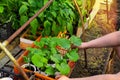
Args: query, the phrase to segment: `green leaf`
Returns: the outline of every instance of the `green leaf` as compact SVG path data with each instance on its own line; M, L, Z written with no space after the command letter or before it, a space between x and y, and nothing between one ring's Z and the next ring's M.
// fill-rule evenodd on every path
M80 46L82 41L81 40L80 38L73 35L70 37L70 39L71 43L77 46Z
M57 15L55 11L52 11L51 14L52 14L55 19Z
M57 20L60 25L62 25L62 20L64 20L60 17L62 16L57 16Z
M25 48L30 51L30 53L34 54L38 54L42 56L45 56L45 53L44 55L41 49L40 49L28 47L29 48Z
M55 21L53 21L52 26L52 31L55 35L56 37L58 35L59 31L59 29Z
M50 29L51 25L51 21L50 23L47 19L44 23L44 29L46 36L49 36L51 32L51 27Z
M28 1L30 5L30 6L35 7L37 6L37 2L36 4L35 0L28 0Z
M56 48L51 48L51 52L52 54L56 54L57 52Z
M81 6L83 2L80 0L77 1L77 2L79 6Z
M36 35L37 30L39 26L38 20L36 19L35 19L30 23L31 29L31 33L34 35Z
M0 13L3 13L4 9L4 7L2 6L0 6Z
M69 40L65 38L61 38L58 43L58 45L65 49L69 49L71 46L71 45Z
M63 9L60 9L60 15L63 19L64 17L64 13L65 13Z
M48 1L50 0L44 0L44 6Z
M60 63L60 62L62 59L60 54L53 54L53 56L51 56L51 60L55 62L56 63Z
M23 5L29 6L29 3L27 2L22 2Z
M71 1L67 1L65 2L70 8L74 9L74 7L71 3Z
M27 13L28 9L29 8L25 5L22 5L19 10L19 14L21 15Z
M19 21L16 19L12 20L12 18L10 21L13 21L12 26L13 29L16 30L21 26L17 25L19 24ZM9 19L8 21L9 22ZM7 22L7 21L6 21L6 22Z
M50 44L49 43L50 48L55 48L57 45L56 41L54 41L58 39L56 37L52 37Z
M21 16L20 19L20 23L21 27L28 19L28 16Z
M30 59L26 56L23 56L23 58L26 63L30 63Z
M73 33L73 28L72 23L67 23L67 29L72 36Z
M38 16L43 23L44 18L44 14L45 16L44 12L41 12Z
M40 42L35 41L34 44L40 48L44 47L45 43L45 42L41 40Z
M85 16L86 16L87 12L87 10L82 9L82 15Z
M43 7L44 5L44 0L37 0L36 3L39 8Z
M62 75L68 75L70 71L70 68L68 64L63 62L60 64L56 64L56 68L59 70Z
M40 54L34 54L31 59L33 64L39 68L43 67L46 63L47 65L48 60L44 57L39 55Z
M70 60L76 62L79 58L79 56L77 52L77 49L74 49L72 50L68 53L66 54Z
M46 70L45 71L46 74L50 75L54 75L55 71L53 67L52 66L48 66Z

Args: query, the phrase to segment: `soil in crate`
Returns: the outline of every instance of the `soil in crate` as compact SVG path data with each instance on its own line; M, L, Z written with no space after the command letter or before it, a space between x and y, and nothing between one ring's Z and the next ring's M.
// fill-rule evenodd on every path
M15 30L12 28L10 23L2 25L1 24L0 31L0 40L5 40L9 38L14 32Z

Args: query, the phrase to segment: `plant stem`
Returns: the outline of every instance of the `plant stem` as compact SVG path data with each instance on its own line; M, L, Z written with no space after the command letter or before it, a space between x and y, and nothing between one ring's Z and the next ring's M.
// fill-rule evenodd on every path
M84 10L86 6L86 2L88 1L84 0L83 1L82 9L83 8Z
M84 34L84 29L85 31L84 26L84 22L83 18L82 13L80 10L76 0L73 0L77 9L80 16L80 17L82 24L82 30ZM77 32L78 34L79 32L79 28L81 27L78 27ZM78 35L77 35L78 37L80 36Z
M85 41L85 37L84 36L85 30L83 18L82 12L80 10L76 0L73 0L77 9L79 13L82 24L82 31L83 37L83 41ZM85 66L87 69L87 56L86 49L84 49L85 61ZM78 30L79 30L80 27L78 27ZM76 32L78 33L80 31ZM78 37L80 36L78 35L77 35Z

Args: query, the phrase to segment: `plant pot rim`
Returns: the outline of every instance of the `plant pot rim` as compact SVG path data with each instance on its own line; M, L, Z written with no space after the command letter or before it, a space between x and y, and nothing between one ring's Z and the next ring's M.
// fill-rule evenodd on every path
M31 66L34 70L35 73L37 70L35 66L33 64L27 63L28 64L24 64L20 67L25 68L29 66Z

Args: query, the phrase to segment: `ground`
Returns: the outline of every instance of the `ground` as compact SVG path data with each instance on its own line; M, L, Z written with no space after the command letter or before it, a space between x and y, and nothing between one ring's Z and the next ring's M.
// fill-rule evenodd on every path
M77 77L83 77L96 75L101 74L111 73L111 74L119 72L120 68L120 60L116 54L114 56L110 55L112 54L112 50L114 49L110 48L101 48L95 49L91 48L93 49L88 49L86 50L87 56L87 67L85 67L85 63L84 52L83 50L79 51L80 58L76 64L75 67L72 72L70 77L74 78ZM116 9L117 11L118 12L120 11L117 9L116 8L116 0L115 1L115 2L111 4L111 7L109 12L108 13L108 17L107 15L107 11L102 9L100 9L94 20L92 22L89 28L87 29L86 30L84 35L85 39L84 41L89 41L91 40L99 37L114 31L116 30L118 25L117 22L119 22L115 20L120 17L116 15Z

